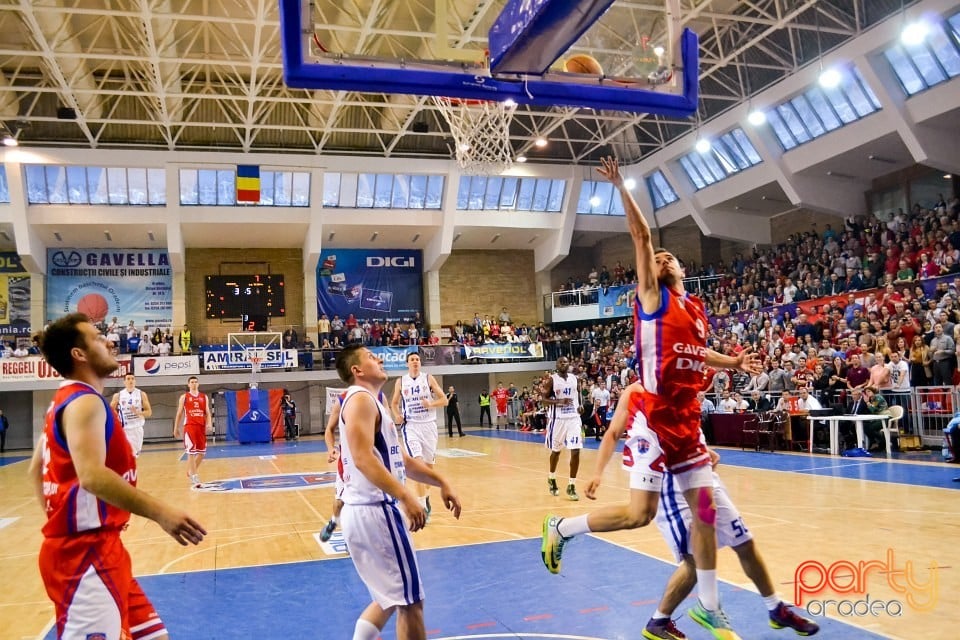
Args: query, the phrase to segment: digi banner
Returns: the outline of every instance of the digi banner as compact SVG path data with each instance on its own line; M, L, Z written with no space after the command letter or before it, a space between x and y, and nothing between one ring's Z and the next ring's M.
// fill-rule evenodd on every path
M598 297L600 309L600 316L604 318L621 317L633 316L633 305L636 294L636 285L624 285L619 286L600 288Z
M386 321L411 321L418 312L423 315L422 270L422 252L418 250L390 250L338 249L321 256L317 269L317 293L318 315L325 314L331 319L337 314L342 320L352 313L356 318Z
M26 336L30 334L30 295L31 287L29 274L25 272L18 254L13 252L0 252L0 336Z
M237 350L230 351L225 349L204 349L201 354L204 371L239 369L252 371L253 366L249 361L245 351ZM265 358L261 365L261 369L275 369L298 368L297 349L267 349L265 353Z
M168 327L172 325L172 273L167 250L75 249L47 249L46 318L48 322L72 312L83 312L95 323L108 322L115 316L124 327L131 319L139 327Z
M534 343L522 343L488 344L477 346L464 346L465 358L470 359L522 360L544 359L543 345L539 342Z
M0 382L50 380L61 380L61 375L40 356L28 356L20 358L6 358L0 359ZM120 367L108 377L121 379L128 373L132 373L132 361L130 355L116 357Z
M200 375L199 360L197 356L188 355L186 356L157 356L139 357L134 359L134 375L148 377L182 375Z

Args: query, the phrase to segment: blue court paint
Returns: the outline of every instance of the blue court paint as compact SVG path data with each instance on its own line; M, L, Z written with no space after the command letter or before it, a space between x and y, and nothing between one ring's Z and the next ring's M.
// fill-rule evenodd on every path
M494 634L509 638L538 638L545 634L599 638L636 638L654 608L673 566L589 536L576 539L565 551L561 575L551 575L541 564L539 538L425 551L418 553L426 590L425 615L428 636L433 639ZM350 638L355 620L370 598L348 559L143 577L138 580L161 614L172 637L195 640L245 638L313 638L335 640ZM766 611L758 594L720 583L723 605L741 636L753 640L783 640L794 635L789 630L775 631L768 626ZM823 637L864 640L882 637L831 619L820 619ZM677 625L693 640L706 640L710 635L683 614ZM395 639L393 619L382 635L383 640ZM732 579L745 580L740 574Z
M773 471L802 473L812 475L861 480L960 490L960 483L952 480L960 474L960 466L946 464L934 465L897 461L889 461L883 458L848 458L819 454L792 454L746 451L722 448L716 449L721 456L721 465L735 466ZM469 432L473 436L490 437L516 441L543 444L544 436L536 433L487 429ZM601 443L588 436L584 441L584 449L598 449ZM622 441L616 451L622 451Z
M5 456L0 458L0 467L11 465L25 460L29 460L31 456Z

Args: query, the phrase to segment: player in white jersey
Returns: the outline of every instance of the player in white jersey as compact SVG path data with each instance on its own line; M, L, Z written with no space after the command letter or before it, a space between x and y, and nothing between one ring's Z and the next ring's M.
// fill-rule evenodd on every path
M548 485L550 493L555 496L560 494L556 479L556 471L562 449L566 447L570 452L570 472L566 495L571 500L579 500L575 486L579 465L579 455L583 445L583 433L580 415L581 411L579 386L577 377L569 372L570 363L568 357L562 356L557 360L557 372L547 377L542 385L541 392L544 404L549 406L545 445L550 451Z
M673 474L667 472L664 476L660 494L659 505L654 521L679 564L670 579L658 607L642 632L643 637L653 640L685 638L684 634L677 629L671 618L674 611L690 593L697 582L696 569L692 554L691 533L693 515ZM807 636L816 635L820 625L799 615L776 594L772 580L751 534L718 475L713 472L713 490L717 513L717 548L731 547L737 555L744 572L755 585L767 608L770 626L775 629L792 628L800 635ZM719 462L719 454L708 448L714 466ZM588 488L587 497L593 497Z
M410 456L421 460L432 468L434 464L438 439L438 428L435 409L447 406L448 400L443 390L434 377L421 369L421 359L417 352L409 352L406 357L408 373L397 380L391 402L391 408L396 422L402 425L404 439ZM427 485L417 484L417 494L427 513L428 521L431 510Z
M125 435L130 443L132 449L135 456L139 456L143 445L145 420L152 415L152 409L147 394L143 391L136 388L136 380L134 374L129 373L124 376L124 389L113 395L110 404L111 408L118 412L121 418Z
M341 438L340 464L344 481L342 523L343 533L356 569L369 591L373 600L357 620L352 640L376 640L391 613L397 612L397 640L425 640L426 633L423 615L424 595L410 532L420 530L426 523L426 511L417 498L404 484L407 474L414 480L439 487L444 505L459 519L461 508L459 500L445 480L425 463L408 455L401 444L396 427L390 413L376 397L387 379L382 361L368 349L359 345L351 345L341 350L336 359L337 374L349 387L341 403L339 423Z

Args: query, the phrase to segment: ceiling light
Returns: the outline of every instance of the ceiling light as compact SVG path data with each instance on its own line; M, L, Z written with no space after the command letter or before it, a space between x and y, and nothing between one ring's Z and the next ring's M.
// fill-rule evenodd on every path
M708 139L704 138L697 139L695 146L695 150L700 153L704 154L710 151L712 145Z
M541 148L545 147L548 143L546 139L542 137L539 137L535 139L534 143L536 147Z
M377 238L379 234L379 232L374 231L370 238L370 242L374 242Z
M654 47L653 51L655 55L659 57L663 55L665 51L664 47L659 45L658 45Z
M13 135L8 134L3 136L3 145L10 147L14 147L18 146L18 141Z
M509 108L516 107L517 105L516 101L511 98L508 98L503 102L504 106L505 106Z
M953 178L952 174L944 174L943 178L947 180L949 180Z
M632 178L627 178L624 180L624 184L625 188L629 191L632 191L636 186L636 180Z
M841 72L834 68L829 68L822 71L819 77L819 83L823 88L830 89L836 88L840 84L842 77Z
M757 109L753 109L748 115L748 122L753 126L759 126L764 125L767 119L766 115L764 111Z
M518 155L520 156L517 156L515 161L518 163L523 163L527 162L527 157L523 155Z
M924 42L930 31L929 26L925 21L918 21L906 25L901 32L901 42L907 46L918 46Z
M592 196L589 201L591 207L597 207L601 204L601 200L599 196Z

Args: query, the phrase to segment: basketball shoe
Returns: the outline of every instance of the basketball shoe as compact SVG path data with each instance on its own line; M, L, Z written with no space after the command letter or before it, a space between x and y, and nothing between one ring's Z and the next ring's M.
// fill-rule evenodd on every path
M337 524L336 520L331 518L325 526L320 535L320 539L323 543L329 541L332 535L336 528Z
M797 634L803 636L812 636L819 632L819 625L812 621L799 615L790 607L786 603L782 602L774 610L769 612L769 623L771 627L775 629L790 628L796 631Z
M676 627L672 619L668 618L663 618L657 619L651 618L646 625L642 633L643 637L652 640L686 640L687 637Z
M556 479L554 478L548 478L548 486L550 494L554 496L559 496L559 491Z
M572 539L563 536L559 533L558 526L562 518L548 514L544 519L542 529L542 540L541 553L543 562L546 567L551 573L556 574L560 571L563 548L568 541Z
M200 479L199 474L193 474L189 476L191 485L196 488L201 486L201 482Z
M688 611L689 616L699 624L711 632L712 636L717 640L741 640L739 636L732 630L729 620L724 612L719 607L716 611L711 611L704 608L698 599L697 605Z
M574 484L569 484L566 490L566 494L569 500L574 501L578 501L579 497L576 491Z

